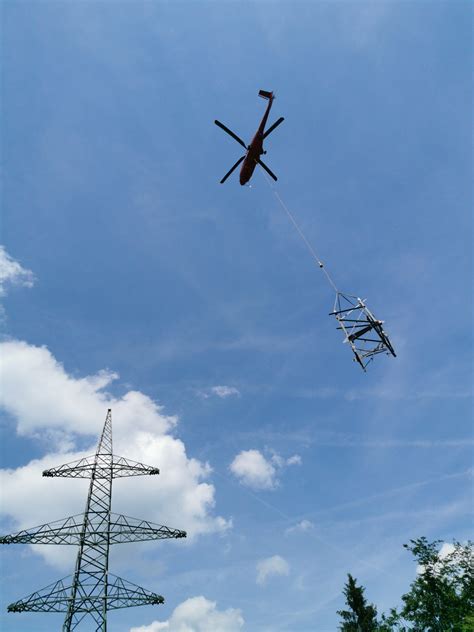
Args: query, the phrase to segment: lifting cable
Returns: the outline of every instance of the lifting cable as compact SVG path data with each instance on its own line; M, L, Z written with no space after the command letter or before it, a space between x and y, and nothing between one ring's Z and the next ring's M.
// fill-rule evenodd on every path
M367 307L365 301L356 296L345 294L340 292L315 250L304 234L291 212L273 185L269 177L265 174L269 186L279 204L287 215L313 258L319 267L324 273L328 282L336 292L336 297L334 307L330 315L335 317L338 322L338 328L344 332L345 336L344 342L348 342L356 360L365 372L368 364L372 361L374 356L380 353L390 354L396 358L396 354L388 337L382 326L384 321L377 320ZM367 338L368 334L376 337Z
M275 197L284 211L285 211L290 220L294 226L311 255L325 275L328 281L338 295L338 289L333 280L327 271L323 263L317 255L315 250L306 237L290 211L280 196L278 192L274 187L268 175L265 173L265 177L268 184Z

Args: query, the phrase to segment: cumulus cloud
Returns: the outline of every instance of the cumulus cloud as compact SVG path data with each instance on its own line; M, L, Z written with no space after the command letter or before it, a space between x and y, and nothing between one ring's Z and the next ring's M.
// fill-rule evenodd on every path
M314 523L306 519L304 519L295 525L286 529L285 532L286 534L301 533L308 532L314 528Z
M177 417L164 415L162 408L147 396L138 391L129 391L121 398L114 398L104 390L118 378L117 374L108 370L101 371L95 375L79 378L70 375L45 347L37 347L21 341L7 341L0 344L0 349L3 361L0 366L0 380L2 387L0 394L0 406L14 416L17 422L17 429L20 434L29 435L48 429L58 429L72 433L96 435L100 422L104 417L107 408L114 408L114 416L120 419L120 426L162 434L170 430L177 422Z
M274 556L261 560L256 565L257 574L256 579L257 584L264 585L268 579L274 576L288 576L290 568L288 562L282 557L278 555L274 555Z
M211 601L202 596L199 596L188 599L175 608L169 620L164 622L156 621L147 626L135 627L130 630L130 632L159 632L163 630L167 632L237 632L243 628L244 621L240 610L231 608L222 611L217 609L216 602Z
M187 455L184 443L172 434L178 418L164 414L161 406L140 391L129 391L121 397L114 397L105 390L118 377L113 371L103 371L95 375L80 378L69 374L45 347L36 347L20 341L0 342L2 361L0 369L0 407L14 419L21 435L48 437L48 454L21 467L0 472L4 512L8 517L11 532L82 512L87 481L72 481L65 479L44 479L41 475L42 470L93 454L108 408L112 408L114 436L114 453L160 468L160 475L143 480L139 477L119 480L114 486L113 511L186 530L190 539L200 534L226 530L231 523L214 514L215 488L208 480L212 471L209 465ZM40 551L49 562L56 563L54 547L42 547ZM83 451L77 447L86 441L90 442L90 449Z
M6 294L8 285L15 285L19 286L32 287L34 283L34 276L31 271L22 267L20 263L11 257L6 251L4 247L0 245L0 297Z
M241 483L255 490L264 489L275 489L278 485L277 473L287 466L302 463L300 455L294 455L286 459L272 449L268 451L272 454L267 459L259 450L251 449L239 453L234 459L229 467L230 471L238 478Z
M251 449L239 453L234 459L230 465L230 470L239 480L243 484L254 489L273 489L277 485L276 476L276 468L257 450Z

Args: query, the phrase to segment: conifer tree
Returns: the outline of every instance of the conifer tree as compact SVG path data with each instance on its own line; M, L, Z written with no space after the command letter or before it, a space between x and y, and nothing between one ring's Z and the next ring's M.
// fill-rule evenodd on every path
M377 621L377 609L371 604L367 604L364 594L365 589L361 586L357 586L357 581L348 573L348 581L344 588L344 593L348 610L342 610L338 612L342 619L339 629L342 632L375 632L379 629Z

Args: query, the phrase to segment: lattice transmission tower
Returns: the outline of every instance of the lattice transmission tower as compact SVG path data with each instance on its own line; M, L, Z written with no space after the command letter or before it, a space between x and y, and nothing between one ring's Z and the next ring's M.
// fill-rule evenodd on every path
M114 478L159 474L159 469L112 455L112 416L109 408L95 455L88 457L44 471L43 477L91 478L85 512L68 518L0 538L0 544L73 544L79 546L74 574L58 581L8 606L8 612L66 612L62 632L68 632L80 629L89 632L107 632L107 614L109 610L134 606L160 604L165 601L163 597L109 573L109 549L111 544L186 537L186 532L117 514L111 513L112 482Z

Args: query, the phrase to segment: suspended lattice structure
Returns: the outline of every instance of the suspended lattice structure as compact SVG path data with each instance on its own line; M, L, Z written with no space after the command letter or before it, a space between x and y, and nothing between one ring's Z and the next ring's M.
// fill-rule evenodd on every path
M2 537L0 543L7 544L66 544L79 546L74 574L58 581L8 606L8 612L66 612L62 632L81 629L88 632L107 632L107 614L109 610L134 606L160 604L165 601L163 597L109 573L109 548L111 544L186 537L186 532L111 512L112 482L114 478L159 474L159 469L119 457L112 454L112 416L109 408L96 455L44 471L43 477L91 478L85 513Z
M364 371L375 355L383 353L397 357L387 334L383 328L383 321L376 319L367 307L361 298L337 291L335 300L334 309L330 314L335 316L339 324L337 328L343 331L345 335L344 343L349 343L354 355L354 360L358 362Z

